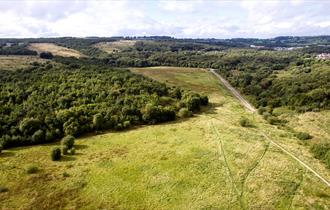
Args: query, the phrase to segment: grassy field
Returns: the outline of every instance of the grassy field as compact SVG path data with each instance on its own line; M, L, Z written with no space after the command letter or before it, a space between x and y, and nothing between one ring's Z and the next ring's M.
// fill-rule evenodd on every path
M10 70L19 69L23 68L30 67L33 62L43 63L47 61L36 56L0 56L0 69L3 70Z
M65 47L59 46L55 44L51 43L31 43L28 48L32 50L34 50L40 53L45 51L50 52L54 55L66 57L77 57L77 58L85 56L83 54L73 49L70 49Z
M0 186L8 187L8 192L0 193L0 208L5 209L170 209L328 209L330 205L330 189L295 161L266 140L261 134L262 131L294 153L329 180L330 176L329 170L309 153L307 148L300 144L293 134L266 123L258 115L247 112L240 105L218 82L216 78L205 70L200 69L165 67L132 69L135 73L139 73L169 84L209 94L211 106L192 118L159 125L145 126L122 132L111 132L95 136L87 136L79 139L76 144L77 152L76 156L66 156L59 162L52 162L49 156L51 148L58 144L16 148L4 151L0 156ZM252 128L240 127L239 121L243 115L253 123ZM32 165L38 167L39 171L34 174L27 174L26 169Z
M137 42L134 40L119 40L121 41L107 42L103 42L95 44L94 46L107 53L112 53L120 51L126 48L132 47Z

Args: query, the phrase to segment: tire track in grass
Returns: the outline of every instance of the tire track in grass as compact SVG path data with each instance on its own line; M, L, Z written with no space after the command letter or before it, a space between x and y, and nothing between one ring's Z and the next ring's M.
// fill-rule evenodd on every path
M292 209L292 207L293 201L296 195L302 184L304 180L305 172L306 174L306 168L305 170L304 168L299 181L295 187L293 191L293 193L290 200L290 206L289 204L288 209Z
M324 178L321 174L316 171L309 166L303 161L295 155L286 149L278 143L274 141L263 132L259 132L271 143L277 147L283 152L288 155L295 160L302 166L315 175L321 181L329 187L330 187L330 182ZM214 74L221 82L241 103L245 108L255 114L256 110L248 101L244 99L236 89L230 85L228 81L227 81L219 74L214 70L216 69L210 69L210 72Z
M220 152L220 156L222 153L223 160L227 169L228 176L232 184L232 190L233 188L235 192L237 197L237 200L239 200L239 198L240 194L236 184L234 180L232 172L227 160L224 148L224 145L221 139L220 135L218 131L215 127L212 121L211 122L211 126L213 129L213 130L217 137L218 141L218 147L221 147L219 148L218 149L219 154ZM241 201L240 204L241 208L243 208Z
M264 146L265 148L262 153L260 157L258 158L256 158L256 160L252 165L252 166L248 168L246 172L245 172L241 181L241 190L240 197L239 197L241 201L244 205L244 209L246 209L246 204L244 202L243 198L244 192L246 181L249 176L259 164L264 157L268 150L270 145L270 142L269 142L265 145Z

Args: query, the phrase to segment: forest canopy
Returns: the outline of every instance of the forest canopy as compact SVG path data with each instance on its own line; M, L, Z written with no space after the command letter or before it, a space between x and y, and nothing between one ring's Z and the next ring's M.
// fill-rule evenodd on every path
M208 101L207 97L175 87L170 87L166 85L122 69L113 69L99 65L89 65L81 63L67 65L47 62L43 64L35 63L33 67L22 70L0 72L0 144L6 147L44 143L53 141L67 135L79 136L88 132L109 129L121 130L134 125L159 123L174 120L177 116L180 109L185 108L192 112L198 112L201 105L207 105Z

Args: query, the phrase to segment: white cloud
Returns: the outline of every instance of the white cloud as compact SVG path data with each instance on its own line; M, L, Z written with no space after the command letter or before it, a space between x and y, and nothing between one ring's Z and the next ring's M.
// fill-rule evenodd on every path
M241 37L271 37L281 35L307 35L330 34L330 14L328 10L330 6L330 1L306 1L302 0L278 1L213 1L209 0L183 1L135 1L131 0L115 1L54 1L12 1L0 1L0 37L30 37L53 36L82 36L153 35L167 35L179 37L213 37L218 38Z
M182 1L175 0L171 0L173 1L159 1L158 6L163 9L168 11L177 12L193 12L197 10L198 8L202 3L203 2L199 0L191 1L187 1L181 0Z

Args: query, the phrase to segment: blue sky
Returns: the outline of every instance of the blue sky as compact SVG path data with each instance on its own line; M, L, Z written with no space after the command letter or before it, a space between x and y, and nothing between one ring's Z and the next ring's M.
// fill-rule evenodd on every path
M162 35L191 38L225 38L248 37L266 38L285 35L295 35L299 36L312 35L330 35L330 1L326 0L272 0L256 1L252 0L222 1L213 0L209 1L198 0L190 1L179 1L169 0L165 1L137 0L108 1L102 0L96 1L58 0L45 1L17 0L0 0L0 37L42 37L75 36L81 37L88 36L139 36Z

